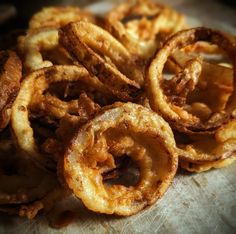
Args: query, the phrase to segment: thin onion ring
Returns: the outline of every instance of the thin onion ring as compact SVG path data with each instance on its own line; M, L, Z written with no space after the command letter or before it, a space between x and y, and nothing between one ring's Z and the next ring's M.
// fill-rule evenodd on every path
M147 58L151 57L153 52L160 43L157 38L158 35L165 34L165 36L178 31L185 27L185 20L183 16L179 13L168 7L149 1L138 0L133 2L125 2L112 10L108 12L106 17L107 21L106 29L113 35L133 54L136 54L142 57Z
M57 52L53 59L59 64L74 64L68 53L63 49L65 48L60 47L58 40L58 29L54 28L42 28L33 30L27 32L26 36L22 36L18 38L18 48L21 53L24 60L24 67L27 73L33 71L46 67L52 66L55 62L50 59L44 58L42 51L49 51L49 56L53 50ZM50 56L53 57L53 55Z
M233 163L236 159L236 137L235 133L236 123L235 119L222 126L213 134L203 135L191 137L193 142L186 145L179 145L177 139L177 144L179 153L180 161L180 167L181 167L191 172L200 172L212 169L213 168L219 168L227 166Z
M37 91L43 93L44 90L48 88L49 84L58 82L63 81L82 81L86 82L92 87L96 87L97 90L99 90L105 94L106 90L102 84L95 77L91 77L85 68L77 66L70 65L66 66L60 65L42 69L31 73L26 77L22 83L20 91L13 105L12 109L12 113L11 122L13 131L18 145L22 151L37 161L41 164L45 166L49 166L50 164L47 158L43 157L39 152L38 146L34 138L34 133L29 120L29 113L31 101L33 96ZM38 90L37 84L36 80L40 80L43 85L43 90ZM61 118L61 116L58 117Z
M171 104L167 102L167 99L161 88L162 72L165 63L170 54L188 45L193 44L198 41L207 41L216 44L225 51L231 60L233 65L234 73L234 77L235 77L236 73L236 61L235 57L236 51L236 44L229 38L225 35L218 31L201 27L199 28L190 29L179 32L166 41L161 50L157 52L155 57L152 62L148 70L146 78L147 84L147 89L151 107L154 110L159 113L167 120L171 123L173 127L178 128L181 132L187 128L193 131L203 131L207 130L214 131L234 114L234 110L236 107L236 90L235 88L226 107L224 115L219 114L219 118L215 121L203 123L201 123L200 119L190 114L179 107ZM235 87L236 79L234 78L234 87Z
M71 54L87 68L89 72L98 77L101 81L105 85L116 95L120 98L125 100L130 99L132 92L136 91L140 86L139 84L143 82L143 75L141 70L137 69L137 67L128 51L114 38L106 31L90 23L81 21L76 23L72 23L65 26L59 31L59 39L61 44L65 46ZM123 71L131 75L127 76L120 72L114 65L118 64ZM110 58L108 61L100 56L101 53L106 57Z

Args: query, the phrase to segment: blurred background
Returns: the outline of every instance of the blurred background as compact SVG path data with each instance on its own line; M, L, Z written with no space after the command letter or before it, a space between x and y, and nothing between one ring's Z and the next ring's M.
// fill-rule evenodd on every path
M43 6L67 5L76 5L82 7L93 4L96 4L105 1L87 0L26 0L0 0L0 32L3 33L3 32L18 28L26 28L29 19L36 11L40 10ZM236 26L236 0L206 0L202 1L196 0L160 0L156 2L161 2L174 7L176 9L190 16L203 19L207 17L220 21L228 22ZM114 4L121 2L121 0L107 0L106 2Z

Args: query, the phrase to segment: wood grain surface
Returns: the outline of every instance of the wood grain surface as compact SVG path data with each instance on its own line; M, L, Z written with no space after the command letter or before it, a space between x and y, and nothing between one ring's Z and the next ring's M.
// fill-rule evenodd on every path
M48 224L45 217L40 216L31 221L16 217L10 217L0 213L0 233L12 234L19 233L32 234L40 233L44 234L63 233L67 234L82 233L148 233L193 234L191 233L208 234L227 234L236 233L236 163L226 168L211 171L199 174L187 174L181 171L177 175L172 185L162 199L161 199L154 205L146 209L140 213L131 217L123 218L98 214L93 213L84 208L82 204L77 200L70 201L65 201L63 205L65 207L77 209L75 221L67 227L62 229L52 229ZM236 34L236 10L226 6L216 1L176 0L162 1L166 2L188 15L189 22L194 26L201 25L209 26ZM105 10L106 4L94 5L91 9L96 10L101 12ZM112 1L109 1L109 6Z

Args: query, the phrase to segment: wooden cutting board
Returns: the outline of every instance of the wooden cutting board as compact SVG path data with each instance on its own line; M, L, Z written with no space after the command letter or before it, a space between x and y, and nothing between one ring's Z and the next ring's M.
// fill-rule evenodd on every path
M92 213L84 208L82 204L76 200L69 200L64 202L63 206L68 208L73 208L77 210L75 222L65 228L59 230L50 228L45 217L40 216L31 221L16 217L10 217L0 213L0 233L19 234L23 233L28 234L41 233L45 234L62 233L68 234L81 233L167 233L180 234L197 233L201 234L236 233L236 163L228 167L199 174L186 174L182 172L178 173L172 185L162 199L161 199L154 205L138 214L131 217L123 218ZM169 2L179 10L184 12L189 15L189 22L192 26L203 25L214 27L236 34L236 10L230 9L212 1L204 1L186 0L173 0ZM102 13L108 9L111 5L111 0L108 4L101 3L91 6L92 10ZM211 19L218 14L219 18ZM201 23L196 18L196 16L201 19ZM223 14L223 22L216 19L222 19Z

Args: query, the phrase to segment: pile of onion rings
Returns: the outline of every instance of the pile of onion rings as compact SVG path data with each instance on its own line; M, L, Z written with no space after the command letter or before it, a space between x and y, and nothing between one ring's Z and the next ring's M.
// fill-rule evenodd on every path
M138 0L133 2L123 3L113 9L102 18L77 7L51 7L43 9L32 17L25 35L19 36L13 51L7 50L0 51L0 176L0 211L33 219L41 211L47 215L65 199L74 196L93 212L126 216L133 215L156 202L166 191L171 184L179 166L190 172L199 172L231 165L236 159L236 43L232 37L219 31L203 27L187 29L184 16L171 8L153 3L147 0ZM69 221L57 220L54 226L63 227ZM73 211L67 213L72 217Z

